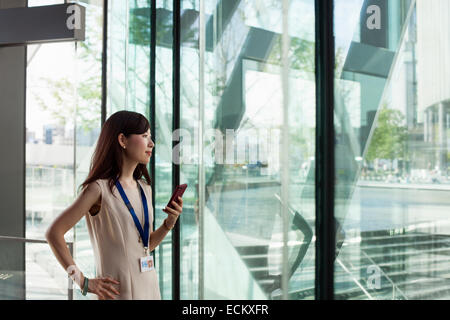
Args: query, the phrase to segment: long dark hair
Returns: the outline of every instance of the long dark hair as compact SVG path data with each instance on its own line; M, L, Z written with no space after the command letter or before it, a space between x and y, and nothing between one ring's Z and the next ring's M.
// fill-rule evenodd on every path
M95 150L92 156L89 173L85 181L81 184L79 188L83 189L92 182L98 179L109 179L109 187L112 194L112 188L120 175L123 163L122 158L122 154L123 150L118 141L118 136L121 132L127 137L132 134L142 134L147 132L150 127L149 121L144 116L136 112L122 110L115 113L110 116L104 124L101 130L96 146ZM146 181L150 185L151 180L146 165L139 163L136 167L133 173L133 178L137 180L144 176Z

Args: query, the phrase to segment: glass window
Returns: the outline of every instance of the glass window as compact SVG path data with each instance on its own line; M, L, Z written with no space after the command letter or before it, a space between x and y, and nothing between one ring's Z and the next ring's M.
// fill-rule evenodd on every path
M163 221L168 215L161 210L167 205L172 193L172 121L173 115L172 60L172 32L173 30L172 1L157 1L156 6L156 34L155 63L155 137L156 135L155 148L155 228L162 225ZM158 270L159 283L162 299L172 300L172 264L173 260L172 251L172 231L170 231L155 251L156 251L156 266ZM184 204L184 213L187 205Z
M72 202L74 195L74 127L76 83L74 77L75 71L75 48L74 43L54 43L56 44L28 45L27 82L26 161L26 238L45 240L45 231L56 217ZM65 272L47 246L31 243L26 245L26 299L39 299L44 298L67 299L67 287L68 281ZM73 229L66 234L66 241L73 242ZM43 286L46 281L47 285Z
M335 264L335 299L445 299L449 297L447 287L447 254L449 227L448 209L449 205L448 128L446 120L450 110L448 102L450 95L448 69L450 48L448 38L449 1L361 1L335 0L336 63L335 86L336 178L335 212L338 223L338 254Z
M90 163L101 128L101 108L102 90L101 86L102 72L103 15L103 5L102 1L97 1L87 0L82 2L86 7L86 34L85 41L77 43L76 52L76 107L77 115L75 127L76 132L75 149L75 182L76 194L78 194L79 187L86 178L89 172ZM75 244L74 248L75 262L82 272L88 277L96 277L94 254L86 225L86 219L82 218L79 223L75 227ZM82 296L80 290L75 290L74 299L89 299L93 296ZM75 283L75 289L79 289Z
M45 232L54 219L74 201L77 195L77 189L88 173L91 157L100 129L102 24L102 7L91 1L86 1L86 38L84 42L74 43L70 42L60 43L29 45L27 61L26 160L26 239L44 239ZM38 243L27 243L26 248L26 299L67 299L69 294L68 288L69 282L67 275L47 245ZM84 218L73 229L69 230L65 237L71 248L74 259L81 270L87 275L93 276L95 272L93 255ZM81 297L79 290L75 290L74 298Z
M291 299L310 299L314 297L314 254L313 233L315 221L314 192L315 112L314 38L314 1L291 1L286 16L282 15L282 1L267 2L255 1L181 1L181 128L180 133L181 183L188 183L181 222L181 299L282 299L281 283L283 270L287 270L288 286L286 296ZM287 19L289 28L285 35L289 41L287 64L282 62L282 19ZM284 187L286 191L287 229L283 229L281 192ZM288 152L283 156L282 133L285 128L289 137ZM283 231L287 234L287 255L283 258ZM200 24L200 6L204 6L204 28ZM305 22L300 29L295 21L300 18ZM286 84L282 80L283 70L287 71ZM199 203L200 193L204 198L205 204ZM282 163L288 163L284 174ZM204 173L204 178L202 183L198 176ZM283 112L287 112L288 117L283 119ZM203 130L203 140L198 138Z

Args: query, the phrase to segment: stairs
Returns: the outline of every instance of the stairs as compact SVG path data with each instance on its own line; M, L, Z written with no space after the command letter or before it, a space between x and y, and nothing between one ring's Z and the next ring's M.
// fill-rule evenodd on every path
M348 239L344 243L335 265L335 296L336 300L395 299L419 299L423 300L434 299L450 299L450 236L432 234L418 231L395 234L393 230L365 232L360 234L360 238ZM249 245L236 248L252 274L266 294L273 299L281 299L281 294L280 288L281 278L270 274L268 264L268 245ZM306 265L302 262L290 279L290 299L314 299L314 283L315 275L314 258ZM315 244L311 243L309 251L313 248ZM373 281L378 277L379 282Z

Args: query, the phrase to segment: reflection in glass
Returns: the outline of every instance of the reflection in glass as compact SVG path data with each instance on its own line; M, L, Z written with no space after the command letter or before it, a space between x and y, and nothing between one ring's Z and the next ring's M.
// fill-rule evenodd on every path
M111 2L109 8L108 33L108 83L107 116L121 110L129 110L138 112L146 116L150 121L150 81L151 49L150 45L151 35L151 0L141 1L119 1ZM156 23L157 35L156 44L155 93L156 97L155 124L155 130L152 134L155 144L153 156L155 160L155 187L154 193L155 197L155 230L161 225L167 214L162 211L171 195L172 165L171 161L172 149L172 43L172 16L171 1L156 1ZM155 263L157 267L162 299L172 299L172 261L171 232L155 250Z
M101 120L101 105L102 51L103 29L103 9L102 4L94 1L87 1L83 4L86 6L86 40L77 44L76 57L76 97L77 113L75 151L76 156L75 161L75 175L76 179L75 184L75 191L78 195L78 188L88 175L91 158L100 132ZM84 217L75 227L74 252L76 264L82 272L88 276L95 277L95 266L94 255L91 243L89 237ZM75 283L74 299L88 299L91 298L82 296L78 287Z
M168 215L162 211L171 197L172 189L172 116L173 118L172 71L172 1L157 1L156 12L155 85L156 110L155 111L155 137L156 135L155 147L155 226L160 226ZM172 232L169 232L165 238L156 250L156 263L158 267L158 274L162 299L172 299ZM186 212L186 202L184 202L183 211Z
M84 42L74 43L59 43L28 46L27 82L26 157L26 239L44 239L44 235L51 222L74 201L78 186L87 174L91 156L100 128L101 78L102 8L87 1L86 20L86 38ZM26 299L68 299L68 277L47 245L32 243L26 245ZM75 242L74 259L81 270L88 275L94 275L94 263L84 218L76 226L65 235L66 242ZM74 298L81 297L79 290L75 290Z
M288 264L289 299L314 298L314 245L312 241L314 225L314 170L311 164L314 157L315 101L314 52L314 1L290 1L289 13L289 76L290 96L283 96L281 49L282 32L281 28L282 2L234 1L181 1L182 42L181 47L181 182L190 185L184 196L184 207L181 219L181 295L182 299L281 299L281 275L283 263ZM288 260L282 262L283 233L281 211L281 184L287 184L289 192L287 207L289 215ZM283 127L289 129L289 178L282 179L280 163L282 157L280 144ZM288 102L289 123L283 123L283 98ZM199 185L200 163L204 166L205 185ZM201 147L198 143L199 126L203 127L204 135ZM198 204L199 192L205 192L205 205ZM204 29L200 29L201 9L204 5ZM300 16L305 22L300 28L294 21ZM202 160L199 151L200 147L204 153ZM201 122L201 111L205 115Z
M335 0L336 41L335 120L336 140L336 217L345 239L335 263L335 298L340 299L440 299L449 297L447 273L448 268L449 200L448 157L449 109L447 103L450 94L448 73L442 66L449 64L448 18L450 10L448 1L359 1ZM374 12L380 12L381 29L373 27Z
M75 70L75 47L73 43L56 43L58 44L28 45L27 86L26 157L26 238L45 240L44 235L51 222L73 201L74 171L74 141L75 83L73 77ZM31 244L26 246L26 288L31 287L26 292L26 299L34 299L48 295L47 289L42 287L31 289L39 279L51 278L55 281L68 280L64 275L64 271L59 264L49 263L54 257L48 246ZM73 242L73 229L66 234L66 241ZM67 289L61 292L59 298L67 299ZM57 297L59 291L54 291L53 297Z

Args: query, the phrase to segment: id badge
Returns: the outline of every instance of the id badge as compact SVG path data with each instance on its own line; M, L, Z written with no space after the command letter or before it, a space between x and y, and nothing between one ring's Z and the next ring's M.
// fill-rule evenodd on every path
M140 258L140 266L141 272L146 272L151 270L154 269L153 258L153 256L148 255L150 256L145 256Z

